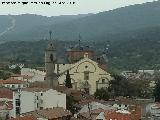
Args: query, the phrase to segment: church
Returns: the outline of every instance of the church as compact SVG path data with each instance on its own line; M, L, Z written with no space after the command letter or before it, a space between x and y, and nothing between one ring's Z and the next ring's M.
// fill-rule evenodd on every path
M48 46L45 51L45 66L46 74L45 81L47 82L48 86L48 87L65 86L66 77L67 71L69 72L71 80L72 86L72 88L78 90L82 90L88 93L89 94L93 94L95 93L97 89L99 89L103 87L108 87L109 85L109 81L113 79L112 78L108 72L102 67L103 65L93 60L93 51L89 50L81 49L75 50L70 50L67 55L70 55L66 57L69 58L68 63L58 63L56 52L56 48L54 43L50 42L48 45Z

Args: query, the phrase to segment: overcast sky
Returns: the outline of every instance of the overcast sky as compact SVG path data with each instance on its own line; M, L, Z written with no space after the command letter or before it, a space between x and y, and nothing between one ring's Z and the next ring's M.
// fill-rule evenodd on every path
M96 13L113 9L130 5L138 4L155 1L156 0L31 0L34 1L40 2L43 1L48 1L57 2L57 3L49 5L43 4L43 5L39 3L37 5L32 3L30 3L26 5L22 5L22 3L17 4L13 5L9 5L0 3L0 13L1 15L8 14L23 14L27 13L38 14L48 16L68 15L78 14L95 13ZM32 2L29 0L0 0L1 2L4 1L17 1L21 2L23 1L27 1ZM61 5L63 4L57 4L61 1L68 3L68 4ZM72 3L73 2L75 2L75 4ZM71 1L71 4L70 3Z

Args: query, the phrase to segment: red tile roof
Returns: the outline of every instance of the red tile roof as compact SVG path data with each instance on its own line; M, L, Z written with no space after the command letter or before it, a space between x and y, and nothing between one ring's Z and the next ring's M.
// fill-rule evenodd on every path
M51 89L52 88L40 88L37 87L33 88L23 88L22 91L35 92L45 92Z
M21 77L21 74L12 74L11 77Z
M29 79L33 77L34 76L24 75L18 74L14 74L10 76L13 77L24 77L22 78Z
M35 117L31 116L24 116L22 117L12 118L8 120L37 120Z
M6 80L0 80L0 84L21 84L25 82L20 80L19 80L11 78L10 78Z
M132 120L131 117L132 119L131 114L125 114L119 113L115 111L108 111L106 112L105 113L106 120L112 120L110 119L115 120Z
M11 90L7 88L0 88L0 98L4 98L13 99L13 94L12 90Z
M138 106L134 105L136 106L132 106L131 105L130 110L129 112L131 113L125 113L121 112L123 113L116 111L107 111L105 112L105 116L106 120L111 120L109 119L116 120L140 120L141 118L141 108L142 107Z
M42 117L48 119L58 119L64 117L71 116L72 115L71 112L61 107L57 107L53 108L49 108L41 110L33 111L28 113L24 113L27 115L33 115L34 117L41 118Z
M88 119L96 120L96 118L100 113L106 111L104 109L98 108L100 109L95 109L90 111L89 113L89 111L87 112L80 113L79 116L83 118Z

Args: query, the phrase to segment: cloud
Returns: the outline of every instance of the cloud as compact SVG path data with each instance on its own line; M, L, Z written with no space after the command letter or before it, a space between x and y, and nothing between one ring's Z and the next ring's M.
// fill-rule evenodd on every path
M23 0L24 1L28 1L29 2L27 5L17 4L12 5L4 4L2 5L0 2L0 9L1 7L0 13L1 15L8 14L23 14L28 13L35 14L39 14L47 16L68 15L79 14L93 13L96 13L113 9L126 6L135 4L139 4L147 2L151 2L155 0L48 0L51 3L56 2L56 4L46 5L48 4L31 4L32 1L30 0ZM74 2L76 3L74 4L59 4L59 2L63 2L62 1L67 3ZM33 0L34 1L40 2L44 2L44 0ZM17 0L7 0L9 1L15 1ZM18 1L23 2L20 0ZM46 2L47 0L45 0Z

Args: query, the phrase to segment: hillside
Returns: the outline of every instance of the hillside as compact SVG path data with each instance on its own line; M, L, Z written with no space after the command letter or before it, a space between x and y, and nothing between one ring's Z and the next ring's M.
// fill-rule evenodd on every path
M154 1L156 2L147 3L139 5L135 5L117 9L110 11L102 12L97 14L79 15L58 16L48 17L43 16L26 14L22 15L11 16L0 16L0 41L17 41L19 40L30 41L43 39L48 37L48 30L52 30L54 34L54 37L58 39L63 41L66 40L78 40L78 36L79 32L83 38L83 40L88 40L88 41L97 39L101 37L111 40L114 39L118 40L120 38L114 36L121 33L121 36L125 36L127 31L129 31L138 30L143 28L159 26L160 24L160 1ZM1 35L5 30L5 34ZM130 36L134 36L134 33L131 35ZM102 40L104 39L99 39Z
M82 38L81 42L85 45L89 45L92 49L96 50L96 53L101 55L105 51L109 59L108 65L110 68L125 69L160 69L160 31L160 1L138 5L130 6L96 14L81 15L75 16L70 16L48 17L35 15L31 15L5 16L0 16L0 42L9 41L0 45L0 60L4 60L21 62L26 63L44 63L43 56L44 58L44 50L47 44L46 38L48 38L48 31L52 30L57 42L58 57L64 59L64 53L67 47L74 45L78 43L78 34L81 33ZM109 51L104 50L107 48L109 48Z
M51 25L58 24L71 21L77 19L82 18L93 14L71 15L58 16L48 17L39 15L29 14L23 14L21 15L0 15L0 42L13 41L35 41L48 38L48 33L50 29L49 26Z
M103 53L107 54L108 58L109 58L108 67L111 69L127 70L140 69L160 69L160 27L153 27L149 28L145 28L135 32L135 31L129 32L131 34L132 32L136 35L131 38L126 36L124 40L122 36L120 39L120 41L109 41L87 42L82 42L82 45L86 45L90 46L90 48L95 50L96 54L101 55ZM40 41L29 42L21 41L8 42L6 43L0 44L0 61L3 60L7 60L13 62L40 64L44 65L44 49L46 48L48 41L42 40ZM65 50L71 46L78 44L78 41L56 41L57 50L57 54L59 59L62 63L65 58ZM109 51L105 50L105 49L109 43ZM117 37L122 35L118 34L117 33ZM144 33L145 30L145 35Z

